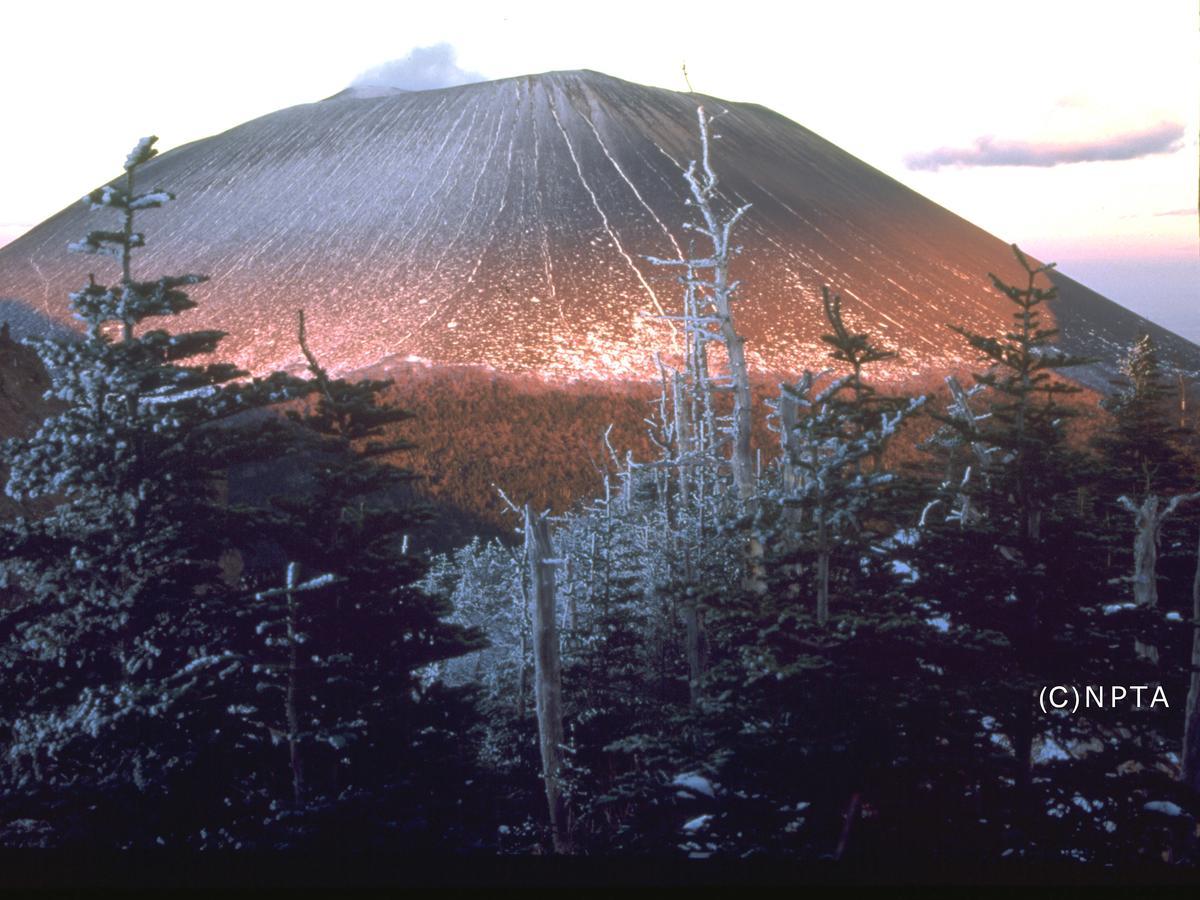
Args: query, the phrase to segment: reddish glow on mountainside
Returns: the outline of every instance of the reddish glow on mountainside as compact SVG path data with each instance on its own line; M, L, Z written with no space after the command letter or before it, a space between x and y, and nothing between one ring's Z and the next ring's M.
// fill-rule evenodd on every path
M212 276L194 295L200 308L184 315L178 327L214 327L228 331L223 356L258 372L301 363L292 328L296 308L307 309L313 349L333 370L346 371L409 357L559 378L637 378L655 375L652 353L672 347L671 329L659 316L680 306L676 271L654 268L643 256L676 257L688 249L682 168L696 154L695 107L702 103L716 118L714 160L725 201L753 204L738 233L744 250L732 273L745 282L737 315L755 370L785 372L824 365L821 284L842 293L849 322L872 331L903 354L890 373L897 378L950 367L964 359L964 345L946 323L996 331L1007 326L1011 310L987 279L988 271L1013 280L1020 272L1006 244L913 192L790 120L758 106L651 88L586 71L552 73L437 90L364 97L351 93L274 113L164 154L144 166L141 184L172 190L180 200L139 219L149 244L135 262L141 275L193 270ZM0 314L21 335L70 322L65 299L94 270L101 281L116 277L101 261L67 254L66 243L108 223L78 204L63 210L0 252ZM1065 278L1056 317L1068 349L1115 360L1144 327L1152 331L1173 358L1193 357L1196 348Z

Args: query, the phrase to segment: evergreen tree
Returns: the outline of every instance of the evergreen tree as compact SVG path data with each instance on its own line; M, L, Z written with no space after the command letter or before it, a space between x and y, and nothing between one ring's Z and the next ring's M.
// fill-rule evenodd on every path
M827 373L807 373L795 384L783 384L775 409L782 453L763 484L773 503L763 521L768 591L709 590L721 599L708 609L714 656L696 726L704 736L696 742L697 768L723 785L703 822L694 829L692 845L735 855L839 856L870 845L860 833L850 840L842 824L875 814L899 786L916 782L883 774L899 760L942 757L912 713L938 683L929 673L929 642L941 637L904 598L902 573L888 558L896 545L886 522L892 515L894 474L883 469L883 451L901 422L920 407L924 398L883 396L866 377L870 366L895 356L846 324L838 296L822 291L832 357L849 371L818 386Z
M475 764L469 698L433 680L433 666L484 647L480 630L448 621L452 608L445 598L420 589L427 567L409 548L427 517L409 496L410 474L382 459L412 446L405 441L383 439L388 426L412 417L406 411L379 403L378 396L391 382L333 380L308 348L301 312L299 340L317 391L313 409L289 414L306 434L294 447L311 461L310 483L271 501L279 516L270 528L289 561L285 585L259 592L248 619L265 643L255 659L255 692L236 709L251 727L246 741L263 748L268 741L287 748L275 756L275 779L250 774L277 826L269 826L266 839L281 845L396 845L411 852L416 842L440 840L455 827Z
M573 568L579 572L572 627L564 635L564 690L568 744L568 784L579 846L592 852L661 850L677 825L671 818L673 793L665 788L670 773L683 770L692 673L680 636L679 612L697 591L696 583L680 583L685 572L677 551L682 523L666 509L673 479L665 468L634 466L621 471L619 491L605 490L605 496L565 520L556 538ZM705 567L692 567L693 578Z
M497 825L498 848L504 853L543 845L546 799L542 784L537 723L534 715L532 617L528 564L513 549L495 540L486 543L476 540L450 554L434 557L424 584L426 589L450 597L454 607L453 621L485 631L490 645L477 653L438 664L448 685L473 686L478 690L478 706L483 719L478 745L483 772L478 783L492 805L489 820Z
M1088 358L1069 356L1055 346L1058 329L1043 327L1040 306L1056 297L1056 288L1039 288L1036 280L1053 266L1034 266L1014 244L1013 251L1026 274L1026 284L1013 286L990 274L993 285L1015 305L1014 329L1000 337L980 334L962 326L950 325L991 365L987 371L975 375L976 382L990 388L993 400L985 432L989 444L1003 451L987 475L997 483L993 491L1015 501L1016 533L1022 544L1032 546L1040 541L1040 520L1049 501L1071 485L1063 476L1078 471L1078 467L1064 466L1071 454L1066 438L1065 423L1078 412L1062 401L1082 389L1053 376L1056 371L1092 362ZM963 428L962 419L948 419L952 427Z
M190 776L213 751L211 684L232 675L238 664L227 643L231 618L230 596L220 580L217 558L238 532L236 516L216 502L222 465L239 452L231 433L213 426L234 414L283 398L296 387L289 378L247 381L245 373L228 364L187 362L214 351L224 334L217 331L170 332L147 324L194 307L184 289L206 280L193 274L138 280L131 260L146 238L133 228L139 213L161 207L174 197L159 188L138 193L135 176L155 154L153 136L140 141L125 161L125 176L85 197L92 209L118 213L118 229L93 231L70 249L117 260L121 278L110 287L91 278L69 301L87 329L80 340L46 338L32 342L52 381L48 397L59 405L33 436L6 443L2 460L9 467L8 494L17 499L47 498L56 505L46 516L15 519L0 530L0 584L12 590L13 600L0 611L0 662L4 679L0 717L10 737L2 768L9 815L52 820L59 841L153 843L194 811L169 801L170 785Z
M818 375L808 371L795 385L781 385L781 399L775 404L783 450L784 483L780 502L798 512L796 517L784 516L784 522L799 525L800 539L810 547L816 562L816 611L818 623L824 625L830 618L830 566L833 549L859 537L862 516L894 476L882 470L883 453L901 421L922 406L924 398L883 397L863 377L863 367L897 355L875 345L867 334L850 332L841 313L840 297L823 288L824 309L833 333L822 337L833 349L830 356L850 367L850 372L817 390ZM796 536L784 533L784 543ZM868 462L872 471L863 471Z
M1036 266L1013 247L1027 279L1014 287L992 276L993 284L1014 304L1014 325L1005 335L991 336L954 326L991 366L974 377L984 388L981 415L968 408L965 391L958 391L953 412L939 418L972 448L970 479L943 487L945 509L962 509L964 496L971 514L940 518L927 507L916 555L919 594L960 637L959 657L952 666L971 687L967 703L981 715L979 727L991 740L978 746L981 760L993 755L977 790L991 798L990 818L1004 823L1003 844L1016 854L1058 856L1068 833L1078 853L1089 854L1113 842L1102 820L1071 800L1074 794L1099 802L1113 821L1124 822L1136 787L1120 777L1134 771L1148 773L1163 749L1160 735L1122 710L1095 717L1043 716L1037 709L1038 690L1049 684L1106 684L1117 671L1125 678L1146 677L1104 613L1106 588L1104 567L1080 565L1081 560L1103 559L1087 503L1080 503L1080 490L1094 477L1095 465L1070 439L1066 424L1080 412L1069 400L1081 389L1056 376L1059 371L1090 361L1064 353L1054 345L1057 330L1043 325L1042 309L1055 299L1055 288L1038 285L1050 266ZM1121 739L1119 728L1137 721L1136 740ZM1035 778L1035 766L1048 768L1047 778ZM1063 748L1085 755L1085 763ZM1046 808L1065 811L1048 817Z
M842 379L842 389L831 396L830 401L843 425L843 431L858 438L875 433L870 452L874 470L881 469L886 448L895 433L894 428L877 431L882 416L895 417L896 412L903 411L902 419L917 408L907 397L882 395L873 383L864 378L864 367L898 358L900 353L876 345L870 334L851 331L842 313L840 295L832 293L828 287L822 285L823 310L831 332L822 336L822 341L831 347L829 357L850 369ZM862 467L857 461L853 466L856 471Z

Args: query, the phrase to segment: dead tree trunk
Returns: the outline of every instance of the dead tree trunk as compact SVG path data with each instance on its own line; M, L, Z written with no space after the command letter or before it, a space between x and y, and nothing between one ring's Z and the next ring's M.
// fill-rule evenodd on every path
M690 466L701 449L692 416L694 410L686 397L683 377L678 373L674 373L671 381L677 460L680 464L678 469L679 503L681 518L679 530L683 552L683 576L682 583L690 587L693 583L692 557L687 526L683 520L692 506L692 483L690 475ZM696 596L690 595L685 598L683 614L685 627L685 651L689 672L689 701L694 709L700 698L700 686L706 667L706 649L703 618ZM705 499L702 495L695 498L696 503L702 505Z
M522 575L520 582L522 605L522 625L520 631L519 658L516 669L517 679L517 704L518 716L523 719L525 714L526 706L526 686L528 682L528 661L530 636L533 630L530 611L530 600L529 593ZM526 551L526 562L528 562L528 545Z
M804 473L793 463L793 454L799 452L795 445L795 432L799 422L798 405L794 396L787 392L781 384L780 397L773 405L778 415L781 452L780 459L783 492L785 503L782 509L782 519L785 524L784 540L789 550L797 546L799 533L804 521L803 510L797 499L804 492ZM799 580L805 567L800 562L787 563L782 569L793 579L788 589L793 596L798 596L800 592Z
M692 196L691 202L700 214L701 222L690 227L709 240L712 249L707 257L675 260L648 257L653 264L686 267L685 283L695 291L697 309L694 317L684 314L705 332L701 340L719 339L725 347L729 374L728 383L721 386L733 394L733 408L730 425L731 447L729 461L738 498L744 504L749 504L756 493L755 473L751 447L752 401L743 338L737 331L731 306L740 283L729 278L729 259L738 251L730 245L731 230L750 207L744 205L723 218L715 207L718 179L711 165L709 141L709 118L701 106L697 110L701 144L701 160L692 162L684 175ZM707 269L711 274L707 279L694 273Z
M712 280L708 284L712 304L719 322L719 330L726 352L733 395L731 464L739 500L748 504L757 489L751 452L751 432L752 402L744 345L746 339L737 332L731 304L739 283L729 279L729 264L732 251L729 245L731 229L749 207L744 205L723 222L719 220L709 200L716 193L717 179L710 163L708 121L703 109L698 108L698 119L701 137L703 177L698 179L693 168L689 170L693 197L704 219L703 233L712 240Z
M678 372L672 373L671 385L677 459L682 463L691 460L695 451L691 418L688 414L690 410L686 400L683 377ZM691 494L689 464L680 464L677 471L680 509L686 511Z
M1181 504L1200 498L1200 493L1174 496L1160 511L1161 499L1156 495L1148 495L1139 506L1124 495L1117 500L1123 508L1133 514L1135 527L1134 550L1134 571L1132 581L1135 603L1141 606L1157 607L1157 549L1162 525Z
M1197 547L1197 564L1193 581L1192 591L1193 607L1191 620L1192 630L1191 667L1189 691L1186 706L1185 727L1183 743L1181 779L1195 791L1200 792L1200 546Z
M1156 568L1159 531L1159 510L1160 498L1152 495L1146 498L1140 506L1135 506L1132 502L1125 499L1123 505L1134 515L1135 523L1134 550L1134 570L1132 578L1134 601L1137 605L1153 607L1157 606Z
M1182 371L1177 374L1179 389L1179 428L1186 428L1187 422L1187 382L1185 374Z
M700 698L700 684L706 668L706 646L702 619L695 597L689 597L684 610L684 618L686 634L686 652L689 671L689 697L691 705L695 708Z
M833 858L838 861L842 859L848 846L854 823L858 819L861 809L861 796L860 792L854 792L851 797L846 811L843 817L843 824Z
M528 503L525 508L525 538L529 559L534 605L534 647L536 704L543 774L551 827L554 852L562 854L570 853L569 816L562 790L563 750L564 738L561 693L561 669L556 611L554 562L548 523L544 516L535 515Z
M1140 606L1157 607L1157 551L1162 526L1166 519L1182 504L1200 497L1200 493L1174 496L1160 512L1161 499L1156 495L1149 495L1138 507L1126 496L1119 497L1120 505L1134 515L1135 525L1133 590L1135 603ZM1158 648L1154 644L1135 640L1135 651L1138 656L1157 666L1159 660Z
M814 478L815 488L813 515L816 533L817 569L816 573L817 589L817 615L818 625L823 627L828 623L830 615L829 579L830 559L832 551L829 524L828 496L826 492L824 479L819 476ZM821 460L821 446L815 442L809 442L807 449L813 473L818 472Z
M799 421L796 399L781 388L778 405L782 466L783 488L786 497L796 496L801 490L801 475L791 461L793 450L794 433ZM784 509L784 519L795 528L803 521L800 508L796 506L789 506Z
M826 479L823 474L825 442L801 435L799 410L802 406L809 416L816 415L811 392L818 375L808 371L794 388L782 383L779 400L771 404L778 414L784 476L785 497L790 503L785 509L785 520L798 527L804 515L794 504L803 503L811 518L813 547L816 557L816 611L819 626L827 624L830 614L829 575L833 541ZM806 418L804 423L812 423L812 419Z
M294 591L297 586L297 564L289 563L286 573L287 638L289 649L288 674L285 695L285 709L294 805L298 808L303 804L304 787L303 766L299 739L300 727L297 695L299 674L298 609Z

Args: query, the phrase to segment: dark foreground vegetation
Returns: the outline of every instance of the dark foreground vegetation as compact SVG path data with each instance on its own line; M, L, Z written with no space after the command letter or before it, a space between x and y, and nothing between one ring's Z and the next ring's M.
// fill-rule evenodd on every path
M744 211L721 208L701 114L703 163L687 173L705 255L679 261L685 350L661 361L661 383L646 395L581 391L526 405L535 394L475 375L418 399L416 419L385 400L400 389L384 380L333 380L296 330L309 376L256 378L206 358L219 348L220 332L167 333L157 323L194 305L185 292L203 277L134 278L135 216L172 198L134 185L153 140L134 148L122 179L88 198L120 219L120 230L91 232L75 249L116 258L122 275L111 288L92 279L70 301L88 328L83 340L34 343L51 380L48 416L38 431L5 445L8 493L21 510L0 529L0 729L0 846L96 854L123 849L293 852L303 864L346 853L412 861L453 855L657 858L693 865L690 878L759 861L805 863L795 872L889 875L1011 864L1122 869L1164 878L1200 862L1200 651L1196 434L1148 338L1129 349L1124 377L1097 409L1063 375L1080 362L1055 350L1045 270L1017 252L1028 281L996 285L1014 304L1009 334L959 333L983 362L972 384L953 378L930 397L878 390L871 367L895 354L845 325L838 296L825 292L830 369L775 386L768 403L750 381L734 316L730 232ZM507 461L479 461L462 433L536 430L561 441L497 496L505 540L475 538L449 553L430 556L429 522L396 460L411 456L410 436L428 473L444 462L435 492L466 509ZM554 460L587 456L596 496L581 502ZM642 428L595 442L594 417L637 409ZM402 389L411 398L425 375L412 371ZM286 416L253 415L283 403Z

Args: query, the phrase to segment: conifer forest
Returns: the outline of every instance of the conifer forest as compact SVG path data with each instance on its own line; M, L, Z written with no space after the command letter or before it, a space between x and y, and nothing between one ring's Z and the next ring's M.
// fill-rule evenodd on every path
M88 853L299 854L311 860L363 853L390 859L541 860L660 860L675 867L782 865L795 875L1044 865L1062 871L1194 872L1200 857L1200 448L1188 377L1167 363L1149 334L1122 349L1121 377L1097 391L1071 378L1090 359L1058 347L1050 269L1012 246L1022 277L989 279L1012 313L1005 330L947 321L972 368L909 384L879 375L901 349L856 325L855 298L821 284L824 367L773 380L753 371L738 313L745 286L731 274L753 206L729 204L719 190L722 158L703 107L693 123L694 160L675 186L688 203L690 246L676 259L645 258L677 281L666 317L679 339L654 353L655 382L554 407L530 390L483 409L433 401L420 378L339 377L319 355L303 308L283 324L306 368L258 375L222 360L222 331L176 329L173 318L205 302L206 274L150 272L140 261L172 192L140 178L157 139L141 139L124 162L123 176L85 197L95 229L78 237L79 289L59 301L83 324L78 335L0 341L0 356L34 352L46 377L38 420L0 451L7 501L0 527L0 848ZM520 458L520 417L537 407L584 433L595 454L505 484L502 467L443 437L451 418L467 433L508 430ZM485 494L491 518L453 517Z

